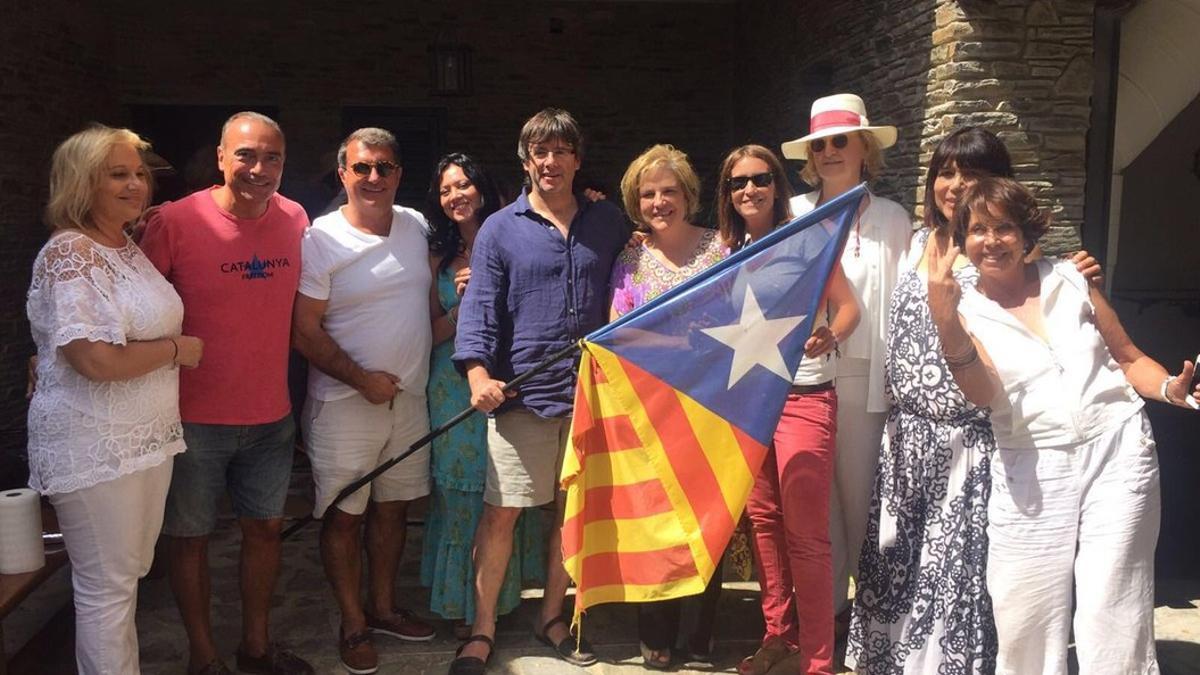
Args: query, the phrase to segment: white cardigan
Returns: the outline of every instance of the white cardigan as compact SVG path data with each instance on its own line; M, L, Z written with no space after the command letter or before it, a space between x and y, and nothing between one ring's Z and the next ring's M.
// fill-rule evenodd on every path
M912 221L907 211L896 202L868 193L868 204L860 219L858 231L850 232L841 260L844 271L858 301L861 314L860 323L847 340L839 345L840 357L869 360L867 411L881 413L888 410L884 381L884 373L888 315L891 296L898 279L902 261L908 249L913 230ZM792 213L798 217L815 209L819 193L815 191L790 199ZM860 255L855 256L856 246Z

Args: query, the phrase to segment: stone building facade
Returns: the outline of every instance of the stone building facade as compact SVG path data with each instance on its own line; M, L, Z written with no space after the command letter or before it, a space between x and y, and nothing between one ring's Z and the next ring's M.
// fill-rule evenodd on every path
M810 101L829 92L854 91L864 97L874 122L899 126L901 140L887 154L888 167L874 188L919 213L925 165L935 143L951 128L971 123L994 129L1010 146L1021 177L1058 213L1048 250L1074 249L1082 222L1086 145L1092 86L1092 2L1081 0L735 0L578 2L574 0L397 2L250 4L226 0L189 4L128 0L103 7L80 0L9 7L0 26L0 229L7 240L0 274L0 480L10 481L23 443L25 359L31 350L23 303L32 258L47 236L40 220L50 153L58 141L90 120L130 125L138 106L267 106L274 110L289 136L289 157L283 192L291 195L329 172L328 158L343 133L346 107L423 110L440 120L440 150L468 150L515 182L515 138L522 119L547 104L575 111L591 136L584 171L613 190L628 161L649 143L670 142L690 153L709 190L720 159L731 146L754 141L773 147L805 133ZM469 95L445 97L430 92L429 46L438 41L470 45L473 80Z
M983 126L997 133L1011 150L1017 174L1054 211L1057 225L1046 238L1048 251L1076 250L1079 246L1078 229L1083 219L1086 137L1091 109L1093 2L1080 0L879 0L875 2L830 2L818 13L805 3L780 3L779 12L746 12L739 24L739 44L752 49L751 62L776 65L735 114L738 132L770 140L771 145L805 133L810 100L831 91L854 91L865 98L873 122L898 126L899 143L886 154L888 169L874 188L912 208L917 219L921 218L926 166L935 145L952 129L966 125Z

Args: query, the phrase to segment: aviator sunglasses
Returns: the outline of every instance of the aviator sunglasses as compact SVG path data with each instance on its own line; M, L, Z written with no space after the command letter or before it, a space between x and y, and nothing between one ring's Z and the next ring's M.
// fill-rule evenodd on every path
M366 178L370 176L373 167L380 178L386 178L399 169L398 165L389 161L381 161L376 163L362 162L357 162L349 166L350 170L358 177Z
M751 181L756 187L765 188L773 183L773 174L769 172L765 172L747 176L734 176L729 178L727 182L732 191L744 190Z
M848 136L844 134L838 134L831 137L830 140L834 148L840 150L845 148L848 143ZM818 154L824 151L826 146L826 138L818 138L810 142L811 153Z

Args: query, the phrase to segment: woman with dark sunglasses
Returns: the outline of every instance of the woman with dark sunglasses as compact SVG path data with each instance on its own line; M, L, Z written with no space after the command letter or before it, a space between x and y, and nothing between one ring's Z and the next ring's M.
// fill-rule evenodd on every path
M834 386L837 344L847 339L859 321L858 305L840 266L835 266L812 334L806 344L805 356L797 371L772 443L745 507L751 526L766 632L760 648L740 663L739 673L761 675L795 651L798 673L832 673L834 642L829 512L838 401ZM763 146L749 145L733 149L721 167L717 208L719 228L730 248L735 250L762 237L792 217L787 202L792 193L778 158Z
M833 554L834 606L839 634L846 631L849 620L848 580L856 576L859 553L865 534L881 438L888 409L884 383L884 360L889 301L913 230L910 214L896 202L869 193L862 201L840 262L862 312L862 325L839 347L837 365L838 431L830 509L830 538ZM837 94L818 99L811 105L810 134L782 145L785 158L807 160L800 177L815 190L790 200L793 213L801 215L878 176L883 165L882 150L896 143L896 127L870 125L862 99L852 94Z

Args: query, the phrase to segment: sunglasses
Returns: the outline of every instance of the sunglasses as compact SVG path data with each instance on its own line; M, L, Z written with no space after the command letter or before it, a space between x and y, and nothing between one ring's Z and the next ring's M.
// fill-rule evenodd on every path
M361 162L357 162L349 166L350 170L357 176L363 178L368 178L373 168L380 178L387 178L393 173L399 170L399 166L389 161L381 161L375 163Z
M840 150L845 148L848 143L848 136L844 134L838 134L831 137L830 140L834 148ZM823 152L826 146L826 139L822 138L811 140L810 145L811 152L815 154Z
M756 174L747 176L734 176L729 178L727 182L732 191L737 191L744 190L749 183L753 183L756 187L765 188L773 183L773 174L769 172Z

